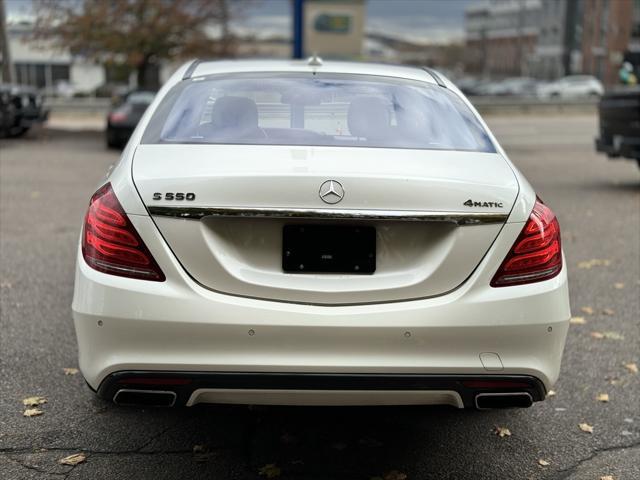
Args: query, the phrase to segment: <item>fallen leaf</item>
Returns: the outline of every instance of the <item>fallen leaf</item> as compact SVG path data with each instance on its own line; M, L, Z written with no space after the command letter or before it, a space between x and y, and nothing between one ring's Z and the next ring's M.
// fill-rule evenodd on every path
M570 324L579 325L587 324L586 323L586 321L584 317L571 317L570 322Z
M617 289L623 289L625 288L625 284L622 282L618 282L614 283L614 288Z
M393 471L388 472L383 476L383 480L405 480L407 479L407 475L403 473L396 470L391 470Z
M207 446L205 445L194 445L193 450L192 448L194 462L203 463L208 461L212 455Z
M609 308L606 308L602 310L602 313L605 315L611 316L615 314L615 312L614 310Z
M64 465L74 466L85 462L86 460L86 455L82 453L76 453L63 458L58 461L59 464Z
M609 395L606 393L601 393L597 395L596 400L601 402L605 403L609 402Z
M626 363L628 364L624 364L625 368L629 370L631 373L638 374L639 368L638 370L638 365L635 363Z
M624 338L625 337L617 332L611 331L605 331L607 332L603 332L604 338L614 340L623 340Z
M584 432L591 434L593 433L594 428L593 426L586 423L580 423L579 426L580 429Z
M599 480L615 480L613 476L611 475L603 475L605 476L601 476Z
M550 462L546 460L542 459L539 459L538 462L539 465L544 466L549 466L550 464Z
M586 306L584 307L582 307L581 310L582 312L588 315L592 315L594 313L594 309L592 307Z
M553 397L557 395L557 392L553 390L549 390L547 393L547 397Z
M593 259L586 261L582 261L578 263L578 268L585 269L590 269L595 266L609 266L611 262L607 259L599 259L595 258L597 259Z
M24 417L30 417L39 416L45 413L41 410L37 408L29 408L24 411L23 414Z
M608 376L604 378L612 385L614 385L614 386L620 383L620 381L619 377L615 376Z
M0 284L0 288L12 289L12 284L10 282L6 281L1 281Z
M42 404L47 403L47 399L41 396L31 396L33 397L28 397L23 399L22 402L24 406L30 407L34 407Z
M511 436L511 433L509 429L505 427L496 426L493 431L494 433L500 437Z
M259 475L264 476L269 479L279 477L281 474L281 469L274 464L269 464L265 465L259 469Z
M624 340L624 336L617 332L612 331L608 331L602 332L594 331L590 333L591 337L598 339L620 340Z
M75 375L80 371L76 368L63 368L64 374L67 375Z

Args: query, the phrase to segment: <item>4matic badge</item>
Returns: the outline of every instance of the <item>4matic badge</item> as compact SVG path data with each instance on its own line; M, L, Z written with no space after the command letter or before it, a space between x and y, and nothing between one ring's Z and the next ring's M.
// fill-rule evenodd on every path
M474 201L471 198L462 204L469 207L497 208L502 208L504 203L500 202L490 202Z

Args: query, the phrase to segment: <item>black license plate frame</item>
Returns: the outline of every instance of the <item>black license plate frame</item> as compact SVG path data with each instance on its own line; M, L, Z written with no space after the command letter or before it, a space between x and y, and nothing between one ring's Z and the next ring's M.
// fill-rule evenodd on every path
M282 267L284 272L301 274L308 273L370 275L376 272L376 230L374 226L301 224L299 225L284 225L282 237Z

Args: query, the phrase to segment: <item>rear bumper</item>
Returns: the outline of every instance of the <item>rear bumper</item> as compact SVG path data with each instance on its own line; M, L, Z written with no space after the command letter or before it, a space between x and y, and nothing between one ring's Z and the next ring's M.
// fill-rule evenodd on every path
M638 137L610 136L609 139L600 138L596 138L595 145L597 151L604 153L613 158L617 157L621 157L635 159L640 159L640 138Z
M200 396L187 399L180 391L179 403L188 405L201 402L244 403L375 404L447 403L468 405L470 399L457 382L459 377L526 376L541 384L533 398L540 400L557 379L570 316L566 269L553 279L529 285L499 288L488 286L494 271L522 227L514 224L509 235L500 235L478 268L459 289L439 297L403 302L346 306L304 305L231 296L205 289L188 277L161 239L155 235L155 227L149 217L130 215L131 219L168 279L161 283L116 277L92 270L78 254L74 298L72 309L79 348L79 366L85 378L93 390L112 392L114 380L128 374L192 374L197 381L188 387ZM309 382L304 388L286 383L295 378ZM335 387L328 389L319 381L329 375ZM374 378L376 382L358 390ZM460 395L461 403L450 394Z
M105 378L98 389L97 394L106 400L113 400L121 392L143 391L150 392L171 392L176 395L168 406L190 406L200 403L238 403L306 405L343 405L348 404L367 405L404 404L448 404L461 408L471 408L476 406L476 396L486 394L526 394L534 401L544 400L546 393L543 383L535 377L519 375L482 375L476 376L454 375L386 374L333 374L277 373L183 372L133 371L115 372Z

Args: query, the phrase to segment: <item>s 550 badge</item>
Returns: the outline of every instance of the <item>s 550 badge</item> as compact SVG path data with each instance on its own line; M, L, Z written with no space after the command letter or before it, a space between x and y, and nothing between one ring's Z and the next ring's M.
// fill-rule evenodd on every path
M172 192L162 193L157 192L153 194L153 200L162 200L162 199L170 201L185 201L183 200L189 201L193 201L196 197L195 193Z

